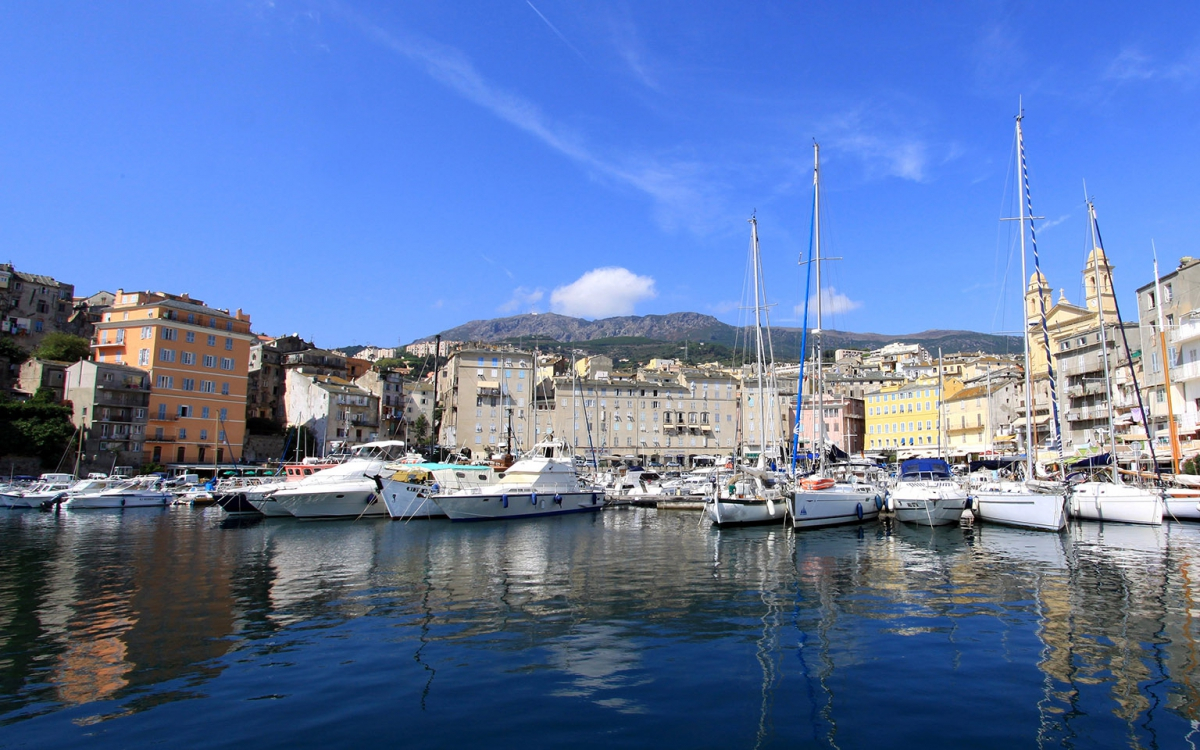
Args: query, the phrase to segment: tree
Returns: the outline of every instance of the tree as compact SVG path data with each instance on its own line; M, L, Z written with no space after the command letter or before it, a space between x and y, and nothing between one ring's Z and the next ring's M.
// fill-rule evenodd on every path
M0 339L0 358L8 359L12 365L17 365L26 361L30 357L29 352L22 348L11 338L3 335Z
M42 341L40 345L33 353L36 358L74 363L87 358L90 353L90 344L88 339L61 332L54 332L47 335Z
M429 427L427 417L423 414L419 414L413 425L413 436L417 444L424 443Z

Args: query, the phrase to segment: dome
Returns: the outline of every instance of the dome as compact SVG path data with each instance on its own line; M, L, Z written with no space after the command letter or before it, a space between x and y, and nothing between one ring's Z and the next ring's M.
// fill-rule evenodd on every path
M1048 287L1048 283L1044 275L1039 269L1031 275L1029 280L1027 290L1044 289Z

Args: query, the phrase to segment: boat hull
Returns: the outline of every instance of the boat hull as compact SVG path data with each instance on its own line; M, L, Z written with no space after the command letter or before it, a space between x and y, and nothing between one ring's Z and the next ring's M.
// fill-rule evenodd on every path
M374 484L355 483L333 487L327 484L280 490L271 496L279 506L297 518L329 518L388 517L388 512L385 504L380 501Z
M832 488L817 490L799 490L794 493L789 511L792 517L793 527L797 530L866 522L877 519L882 503L882 491L869 486L858 486L836 485Z
M434 496L433 500L446 514L453 521L505 520L598 511L603 507L603 492L527 493Z
M406 520L414 518L445 518L447 514L442 508L438 506L428 494L428 488L422 485L399 482L391 482L385 487L384 500L388 512L391 518L398 520Z
M96 495L78 495L68 498L61 506L71 510L128 508L153 507L165 507L171 503L172 497L169 493L103 493Z
M257 498L251 494L247 499L250 504L257 509L259 513L266 517L293 517L291 513L278 503L271 494Z
M969 507L970 500L966 492L951 482L945 481L923 481L909 482L901 481L893 492L891 500L897 519L903 522L931 526L951 525L960 522L963 511Z
M1086 482L1075 486L1072 490L1068 506L1070 517L1089 520L1152 525L1161 525L1164 513L1164 504L1161 492L1128 485L1120 485L1102 482Z
M786 504L782 498L769 504L765 501L757 500L710 499L705 502L705 512L713 524L723 526L777 524L782 522L787 513Z
M1066 515L1065 507L1066 501L1063 495L1052 493L1037 493L1022 489L983 491L975 492L974 500L979 518L984 521L1023 528L1058 532L1065 527Z
M260 511L249 501L247 492L243 490L226 492L216 495L216 502L227 515L252 517L262 515Z
M1196 490L1186 490L1178 494L1174 494L1168 489L1165 500L1164 517L1176 520L1200 520L1200 504L1198 504L1199 497L1195 494Z

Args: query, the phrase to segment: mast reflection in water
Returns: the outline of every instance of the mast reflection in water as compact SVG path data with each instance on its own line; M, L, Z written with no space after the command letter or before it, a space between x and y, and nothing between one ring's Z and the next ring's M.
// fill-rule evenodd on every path
M1062 535L984 526L971 530L882 524L796 533L781 527L717 529L696 522L696 514L624 508L591 516L466 526L434 521L222 522L219 511L150 510L79 513L7 512L0 520L0 745L129 747L169 742L190 746L282 747L388 741L410 747L482 745L769 747L969 746L1191 747L1200 715L1200 661L1195 623L1200 526L1073 525Z

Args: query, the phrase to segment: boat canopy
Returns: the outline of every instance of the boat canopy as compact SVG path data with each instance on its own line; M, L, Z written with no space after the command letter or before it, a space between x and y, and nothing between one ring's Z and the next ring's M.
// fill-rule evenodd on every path
M950 468L947 462L941 459L931 458L909 459L900 464L900 477L929 478L949 478L951 474Z
M1001 469L1006 469L1022 463L1026 460L1024 455L1016 455L977 460L969 462L969 471L974 472L980 469L996 470Z
M1108 466L1112 464L1112 457L1110 453L1103 453L1086 457L1073 463L1068 464L1067 468L1071 470L1075 470Z

